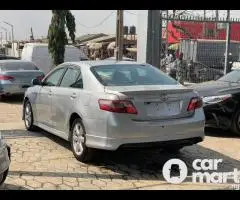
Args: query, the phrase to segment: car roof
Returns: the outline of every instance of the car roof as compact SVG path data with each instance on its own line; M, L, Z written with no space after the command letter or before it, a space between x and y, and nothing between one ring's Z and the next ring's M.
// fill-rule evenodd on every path
M99 60L97 61L86 61L70 62L65 62L65 64L71 64L81 66L83 65L87 67L99 66L108 65L123 65L127 64L134 65L148 65L146 64L133 61L124 61L108 60Z

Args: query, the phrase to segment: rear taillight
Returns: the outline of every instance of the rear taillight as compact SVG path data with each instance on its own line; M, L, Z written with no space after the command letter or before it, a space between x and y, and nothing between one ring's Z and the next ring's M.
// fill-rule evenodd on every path
M6 80L13 81L14 79L14 77L5 75L0 75L0 80Z
M103 110L111 112L120 113L137 114L137 110L131 101L125 100L113 100L99 99L99 101L98 101L100 109Z
M192 98L188 106L187 111L192 111L201 107L202 107L203 103L201 98L199 97L196 97Z
M42 76L35 77L39 80L40 80L41 82L44 77L44 75L40 75Z

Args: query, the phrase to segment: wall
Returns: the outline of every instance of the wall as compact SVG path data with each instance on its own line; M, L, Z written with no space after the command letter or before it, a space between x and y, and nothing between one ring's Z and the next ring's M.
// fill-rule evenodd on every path
M147 40L147 30L148 14L148 10L139 10L138 13L137 30L136 29L137 33L137 62L146 63L146 58Z

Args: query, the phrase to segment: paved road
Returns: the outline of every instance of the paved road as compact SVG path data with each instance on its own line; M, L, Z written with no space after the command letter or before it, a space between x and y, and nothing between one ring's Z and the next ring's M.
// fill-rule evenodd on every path
M12 148L12 160L8 177L5 183L0 189L21 189L25 190L40 189L111 189L144 189L146 190L159 189L222 189L231 188L231 184L213 185L215 184L192 184L190 175L184 183L177 185L173 185L166 182L162 175L162 168L164 163L171 158L179 158L184 161L188 165L189 175L193 170L192 165L192 161L197 158L204 159L223 159L223 163L219 165L218 172L229 172L236 168L240 169L240 138L235 136L230 133L212 129L208 129L205 141L197 145L185 148L177 155L166 153L160 150L144 150L109 152L101 151L95 160L89 164L84 164L77 161L71 153L69 144L65 141L57 137L43 131L37 133L25 131L22 123L19 117L21 116L21 106L19 102L9 101L4 103L0 103L0 130Z

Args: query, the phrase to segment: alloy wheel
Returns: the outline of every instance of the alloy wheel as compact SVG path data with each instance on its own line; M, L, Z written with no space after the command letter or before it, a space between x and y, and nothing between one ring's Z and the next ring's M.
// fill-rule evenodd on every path
M31 110L30 105L28 102L25 107L25 110L24 115L25 113L24 117L25 123L27 127L30 127L32 122L32 114Z
M78 156L81 155L84 149L83 145L84 145L85 140L84 136L84 132L83 128L80 123L76 123L73 129L73 139L72 137L73 143L73 148L75 152Z

